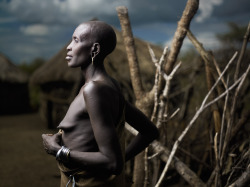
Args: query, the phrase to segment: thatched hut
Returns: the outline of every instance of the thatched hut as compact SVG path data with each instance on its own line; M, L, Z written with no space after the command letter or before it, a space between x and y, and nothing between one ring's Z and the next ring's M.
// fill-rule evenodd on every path
M36 71L34 73L31 78L30 83L32 84L39 85L41 89L41 105L40 109L43 119L47 121L49 129L55 127L65 114L66 111L69 105L78 92L83 82L81 74L80 69L69 68L65 59L66 55L66 45L61 51L52 58ZM117 45L115 51L106 58L105 65L107 72L113 77L120 82L124 94L127 99L133 101L133 93L131 85L129 70L126 53L121 32L115 30L117 37ZM151 84L154 80L155 69L148 51L147 43L139 39L135 39L137 49L138 59L140 63L141 68L142 78L146 88ZM161 55L162 50L160 47L152 46L157 56Z
M1 54L0 55L0 115L3 114L12 114L26 112L30 109L29 104L28 78L28 76L12 63L8 58Z

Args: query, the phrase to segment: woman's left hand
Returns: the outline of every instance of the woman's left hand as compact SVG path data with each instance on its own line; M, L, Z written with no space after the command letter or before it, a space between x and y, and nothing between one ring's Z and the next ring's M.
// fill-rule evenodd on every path
M42 134L42 136L44 148L47 153L55 156L57 152L61 147L60 145L61 139L61 133L55 133L57 134L52 135L54 134Z

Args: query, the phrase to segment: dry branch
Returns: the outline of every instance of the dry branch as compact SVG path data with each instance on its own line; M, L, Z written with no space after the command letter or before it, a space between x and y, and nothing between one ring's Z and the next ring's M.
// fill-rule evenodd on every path
M186 34L190 24L193 17L196 13L198 9L199 5L199 0L188 0L186 4L186 6L184 10L181 18L178 23L177 29L174 36L171 46L171 48L167 61L165 68L164 68L166 73L168 74L172 71L182 45L183 41L186 36Z
M127 53L128 63L129 63L131 79L133 87L135 94L136 99L139 99L144 93L144 89L142 85L142 81L141 79L139 66L137 57L136 52L134 40L132 31L129 19L128 10L126 7L122 6L116 8L120 22L122 30L123 39L124 39L125 48Z
M187 32L187 35L189 39L192 43L201 56L204 61L209 64L210 68L212 63L213 62L217 71L220 77L221 72L217 63L214 57L211 52L207 52L204 48L202 44L202 42L201 44L189 29ZM221 78L222 82L224 85L225 87L225 81L223 77ZM214 77L216 77L214 73L214 71L212 71L212 75L213 73Z
M234 114L236 109L237 99L237 98L239 94L239 92L246 78L250 68L250 65L249 65L246 71L242 76L243 78L238 86L236 90L233 98L233 102L230 113L230 117L227 125L227 128L225 136L225 141L223 145L222 153L221 157L222 161L226 152L227 147L231 138L232 124L233 126L234 120ZM236 80L235 82L237 82Z
M239 74L239 73L241 62L244 56L248 41L249 41L250 37L250 24L249 22L248 27L246 33L245 33L243 42L241 50L237 63L236 70L234 76L234 80L236 80L238 78Z
M129 63L131 78L132 83L136 98L136 103L138 108L142 110L149 117L149 111L151 106L153 106L156 86L155 85L150 92L146 93L145 92L142 85L138 63L136 55L134 43L128 15L128 11L126 7L118 7L117 10L121 25L125 46L127 53ZM177 29L172 43L171 50L171 54L172 55L168 56L167 64L164 68L167 72L167 73L171 72L173 68L179 52L182 45L183 39L185 38L187 30L192 19L198 8L199 0L188 0L184 11L181 20L179 21ZM174 165L176 169L185 180L193 186L204 186L204 183L197 177L195 173L191 171L188 167L176 158L175 159L175 163ZM161 153L161 158L166 161L167 155ZM158 85L162 85L162 79L159 75L159 81ZM167 87L165 90L165 95L169 92ZM138 186L141 186L141 183L139 181ZM134 165L139 165L136 161ZM139 175L143 175L140 170ZM145 163L140 162L141 166ZM156 90L163 89L161 87ZM140 158L143 160L143 157ZM136 180L138 181L138 177ZM140 177L143 178L143 176Z
M164 62L166 57L168 53L168 47L166 46L163 51L163 53L161 57L159 63L155 56L154 52L150 46L148 44L149 50L149 52L151 56L152 60L152 61L156 67L155 82L154 86L152 90L153 93L154 91L154 108L151 117L151 121L154 121L156 117L156 113L159 105L159 84L161 76L164 73L162 69L163 62Z
M227 93L236 87L236 85L240 84L239 85L243 83L245 79L247 74L248 74L250 67L250 66L249 66L246 72L237 80L235 80L237 81L232 84L234 85L232 85L226 90L216 98L205 105L204 104L204 108L207 108L208 107L219 100L227 94L229 94Z
M243 115L242 119L238 122L232 132L231 136L230 136L228 141L224 141L224 138L222 141L222 138L223 134L221 133L220 147L219 146L220 167L222 167L223 156L222 149L223 143L230 142L230 140L234 137L238 130L242 125L243 124L249 119L249 111L247 111L245 115ZM227 104L228 96L229 91L231 90L239 83L238 88L242 85L248 74L250 70L250 65L249 65L245 73L231 86L223 93L218 97L214 100L204 106L205 107L210 105L214 102L218 101L218 100L226 95L227 95L225 103L224 110L224 112ZM211 186L213 180L216 175L218 167L216 165L216 167L210 176L209 180L207 182L207 186ZM224 124L223 124L221 128L223 127L224 127ZM221 129L221 132L224 131Z
M192 186L197 187L204 187L206 186L196 174L184 163L181 160L174 156L172 164L173 164L173 166L180 175L181 176ZM155 142L152 142L151 147L153 150L153 152L156 154L153 156L157 156L156 155L160 157L162 161L167 162L169 157L170 152L167 147L163 146L161 142L157 141L153 141ZM125 127L131 134L136 135L139 133L132 127L127 124L125 124Z
M214 149L215 155L216 165L215 170L216 174L215 179L215 187L218 187L219 184L219 187L221 183L220 178L220 167L219 162L218 147L218 141L217 143L218 138L218 134L216 131L214 138Z
M158 64L158 61L154 53L154 52L150 46L151 45L148 45L150 56L151 54L152 61L156 66L155 81L154 86L151 91L153 93L154 91L154 108L151 117L151 121L153 122L156 117L156 113L159 105L159 84L161 76L162 69L162 65L167 55L168 49L168 47L165 47L162 55ZM148 164L148 148L146 148L145 151L144 161L145 163L145 172L144 187L148 186L149 181Z
M167 100L167 97L169 92L170 82L172 79L175 73L180 66L181 65L181 61L180 63L176 65L176 66L170 74L169 76L163 72L162 76L163 76L166 82L163 92L160 103L160 106L158 114L157 122L156 124L157 128L160 128L161 124L162 125L164 117L165 111L166 113L165 108Z
M184 137L191 128L198 117L205 109L219 99L217 99L217 98L210 102L209 104L205 105L206 102L209 96L213 90L217 85L221 79L224 74L227 70L235 58L237 54L236 52L235 54L231 60L229 62L225 68L221 75L218 79L205 97L200 107L197 112L196 112L194 116L185 129L176 141L173 147L167 163L166 164L163 173L156 186L159 186L160 182L163 178L163 177L167 171L173 158L176 151L180 143ZM244 79L243 75L237 82L238 83L242 80ZM238 84L236 84L232 85L235 86ZM232 89L232 86L231 87L228 89ZM219 97L221 98L220 95Z
M247 76L250 70L250 65L249 65L246 71L239 79L235 81L233 85L231 86L223 93L215 99L209 103L204 106L205 107L210 106L212 103L217 101L226 95L228 95L228 92L234 88L237 84L239 84L238 87L239 89L240 87L243 83ZM215 169L212 173L207 183L207 186L210 186L214 177L216 176L216 167ZM239 121L239 127L240 126L248 119L248 115L244 116L243 116L242 120ZM223 153L221 153L220 157L221 163L220 163L222 166ZM231 141L229 140L234 136L230 136L228 141L224 141L224 145L227 142ZM238 124L236 125L237 127L238 125ZM235 133L237 132L233 132ZM232 134L234 135L236 134Z
M131 80L135 95L137 108L138 107L146 116L149 116L151 103L153 103L153 96L147 93L145 93L142 83L139 66L137 57L136 52L134 40L131 27L128 13L128 9L124 6L121 6L116 8L120 22L120 26L121 24L123 38L126 51L129 65L130 73ZM144 171L144 154L143 152L136 156L134 163L134 170L133 175L134 185L132 186L136 186L140 187L143 186L144 176L145 172Z
M235 136L239 130L246 122L246 121L250 119L250 112L249 110L243 113L241 118L239 119L237 123L233 128L231 133L230 142L232 138L235 137Z
M188 30L187 35L191 42L192 42L196 49L200 54L205 63L206 77L208 90L210 90L213 84L214 84L214 80L213 77L216 77L215 72L215 70L212 65L214 63L216 68L219 75L221 74L220 70L218 66L216 66L217 64L213 55L212 52L209 52L205 50L203 46L192 33L190 30ZM220 125L221 119L219 111L218 106L216 103L213 105L212 106L212 110L214 121L215 131L218 132L219 132L221 124ZM214 99L216 96L215 90L214 92L211 92L211 99ZM222 76L222 81L223 83L225 82Z
M248 165L247 169L234 183L229 186L230 187L244 187L248 185L249 185L250 181L250 165Z
M228 121L227 128L225 136L225 142L223 146L221 158L223 161L224 156L226 152L227 147L231 138L232 128L233 125L235 120L235 116L234 114L236 110L237 107L238 97L240 93L240 90L243 84L244 80L243 79L240 84L237 88L234 94L233 99L233 100L230 112L230 117ZM239 68L243 57L246 49L246 46L250 36L250 22L249 24L246 33L244 37L244 40L240 54L240 56L237 62L236 73L235 71L234 79L237 79L239 72ZM246 74L246 73L247 72L243 73ZM249 70L249 65L248 68ZM248 69L247 71L249 71Z
M191 158L202 165L209 169L211 169L211 166L210 166L205 162L197 157L186 150L179 146L178 149L178 150Z
M206 186L203 182L189 167L176 157L173 157L173 161L172 164L173 166L176 170L183 178L187 182L192 186L195 187L204 187ZM158 141L154 141L151 145L151 148L152 146L154 152L159 152L161 153L160 156L163 161L166 162L168 161L170 153L170 151L159 142Z
M213 57L215 56L212 56L213 60L213 62L217 71L217 72L220 77L221 71L217 62L215 58ZM224 79L222 77L222 82L224 86L225 89L227 89L227 85Z
M219 168L220 166L221 168L222 164L221 154L224 141L223 142L224 138L224 134L225 124L224 126L225 122L226 110L227 109L228 101L229 93L227 93L224 104L223 115L222 113L221 129L220 134L219 149L218 151L219 163L216 164L219 164ZM227 80L227 83L225 87L226 89L228 86L229 77Z
M149 183L149 172L148 168L149 170L148 159L148 146L145 150L144 155L144 162L145 174L144 183L144 187L147 187Z

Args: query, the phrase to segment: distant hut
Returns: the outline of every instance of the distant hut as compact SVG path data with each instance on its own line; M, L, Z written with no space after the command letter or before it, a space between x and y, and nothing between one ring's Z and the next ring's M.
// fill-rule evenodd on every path
M40 111L43 119L47 121L49 128L54 128L62 119L66 112L70 104L78 92L83 82L82 76L79 68L75 69L73 68L69 68L65 59L67 51L66 52L66 45L61 51L52 58L36 71L35 71L30 80L31 84L39 85L41 89L41 104ZM128 100L133 101L134 97L131 85L130 76L126 53L121 32L115 30L117 37L117 44L116 48L113 53L108 56L105 61L105 66L108 73L117 80L118 80L122 88L123 92L125 96ZM155 69L148 51L147 43L139 39L135 39L137 49L138 59L140 63L142 77L145 87L149 87L154 80ZM161 55L162 49L156 46L152 46L152 47L158 57Z
M5 114L13 114L26 112L30 109L29 104L28 78L28 76L12 63L11 63L9 59L2 54L0 54L0 115Z

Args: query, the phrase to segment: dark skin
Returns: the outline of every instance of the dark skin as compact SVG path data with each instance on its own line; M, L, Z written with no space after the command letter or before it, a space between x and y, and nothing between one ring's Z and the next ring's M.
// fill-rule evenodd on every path
M158 137L158 132L156 128L144 114L132 105L124 100L120 89L118 83L107 74L103 65L104 59L109 51L101 41L103 35L108 37L113 30L109 26L102 22L95 21L81 24L76 29L73 35L71 44L67 47L67 55L66 59L69 67L80 67L84 78L85 78L85 83L80 90L79 93L71 104L66 115L58 127L63 130L63 134L59 133L53 135L47 134L42 135L44 147L47 153L55 156L62 145L70 149L70 159L68 163L64 163L69 167L80 167L87 170L96 169L113 174L118 174L122 171L124 163L123 155L118 136L116 131L116 127L121 117L122 112L125 106L125 121L137 130L138 134L127 147L125 151L125 161L129 160L146 148L152 141ZM94 64L92 64L92 57L94 60ZM107 46L111 48L110 43Z

